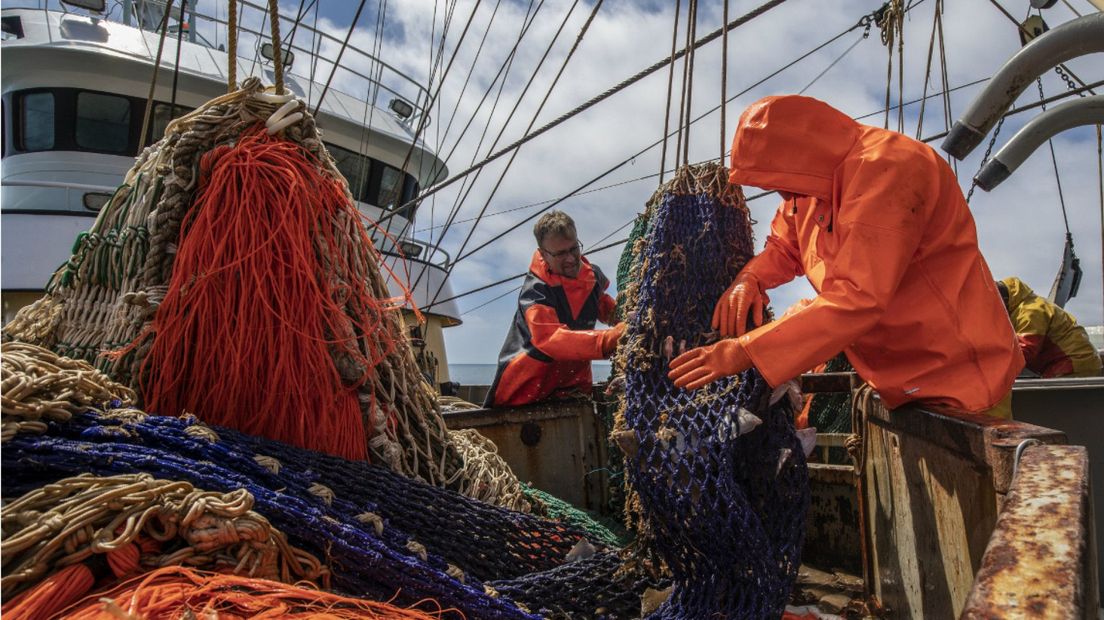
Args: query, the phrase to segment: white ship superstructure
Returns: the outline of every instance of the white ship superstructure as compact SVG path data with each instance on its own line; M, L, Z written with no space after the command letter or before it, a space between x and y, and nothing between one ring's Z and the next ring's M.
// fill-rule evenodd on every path
M2 13L3 137L2 196L2 285L5 322L22 306L41 295L52 273L69 258L75 238L92 225L98 210L121 182L139 150L161 138L168 121L227 91L228 55L225 51L226 16L203 14L188 4L181 18L179 2L164 21L165 2L123 0L105 16L71 9L55 2L6 3ZM295 43L286 54L285 86L314 108L329 151L348 180L359 210L372 221L384 222L371 233L395 277L389 282L396 297L409 287L419 308L453 296L447 277L448 255L412 239L415 209L396 212L423 188L446 177L446 165L415 134L430 94L411 77L351 44L346 47L332 76L334 60L314 52L340 49L343 41L301 21L297 24L285 19L279 24L284 34L296 28ZM251 30L267 11L265 6L242 2L236 77L257 76L270 85L275 80L265 26ZM453 300L435 303L421 334L439 363L438 381L448 381L441 328L459 324L459 312ZM144 144L140 144L163 22L167 24Z

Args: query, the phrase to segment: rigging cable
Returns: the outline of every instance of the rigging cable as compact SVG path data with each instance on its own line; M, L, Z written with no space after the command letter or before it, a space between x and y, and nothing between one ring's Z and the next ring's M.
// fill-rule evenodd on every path
M1047 141L1051 157L1060 203L1067 238L1071 235L1061 182L1055 151L1053 144L1053 139L1048 139ZM1045 94L1043 88L1041 77L1036 80L1038 88L1040 100L1040 106L1045 112Z
M442 90L444 82L458 56L458 52L464 41L469 31L482 0L475 0L472 10L459 37L447 64L443 72L439 74L439 80L437 88L428 101L423 114L419 116L419 121L400 170L406 171L415 147L425 128L430 114ZM441 48L442 54L444 49L444 35Z
M674 61L677 48L677 42L679 15L681 11L681 0L676 0L672 31L671 52L669 64L667 92L661 153L660 161L659 184L663 184L664 169L666 168L667 147L668 143L672 95L673 91Z
M997 0L989 0L991 4L995 6L1008 20L1015 24L1020 33L1030 36L1034 35L1001 5ZM1063 72L1082 86L1080 87L1085 87L1086 83L1070 70L1065 64L1059 63L1055 69L1061 76ZM1089 93L1095 95L1095 92L1089 89Z
M324 85L314 109L311 116L317 117L319 110L331 84L342 57L348 45L350 38L353 33L365 4L365 0L360 0L355 13L348 30L337 55L335 59L327 80Z
M650 145L590 180L566 195L558 201L549 205L519 222L465 254L457 257L456 261L462 260L486 247L498 239L507 234L573 195L577 192L600 180L622 166L626 165L642 154L660 144L662 140L658 140ZM739 97L823 47L862 25L869 16L864 16L856 24L805 55L778 70L733 96L730 101ZM751 17L762 13L767 5L763 6L730 23L730 25L735 22L746 23ZM692 124L718 110L720 106L718 105L689 122ZM714 32L705 38L720 36L720 30ZM542 130L538 130L537 134L531 134L535 137ZM656 64L662 65L665 61ZM696 46L700 47L700 42ZM546 124L546 128L551 126Z
M508 282L525 274L518 274L453 296L449 298L435 302L437 305L473 294ZM1046 99L1045 103L1052 103L1086 91L1088 88L1096 88L1104 86L1104 80L1100 80L1079 89L1058 95L1052 96ZM1104 155L1101 155L1101 170L1100 174L1101 182L1101 198L1102 236L1104 236ZM1036 102L1008 111L1005 116L1012 116L1035 108L1040 107L1040 103ZM656 172L639 178L621 182L600 188L596 188L590 191L599 191L607 188L642 180L656 176ZM660 145L660 141L657 141L644 150L638 153L628 160L626 160L614 168L608 171L603 176L612 172L648 150ZM776 193L772 191L766 191L747 197L745 201L749 203ZM849 33L851 28L799 58L798 60L814 53L829 43L833 42L843 35ZM946 131L945 132L929 136L921 140L922 142L929 143L945 137ZM571 196L584 193L579 190L561 198L552 200L551 202L559 203ZM972 86L985 81L990 78L984 78L955 88L959 89ZM625 241L621 241L594 249L587 253L594 253ZM860 117L856 117L855 120L884 113L882 109ZM512 210L537 206L551 201L544 201L543 202L516 208ZM756 87L774 75L774 74L753 85L746 90L749 90ZM695 122L717 109L716 108L695 119ZM916 100L903 104L906 106L917 103L920 100ZM1103 147L1102 147L1099 141L1100 139L1098 134L1098 155ZM635 217L634 215L625 226L632 222ZM743 93L735 95L734 98L741 96ZM931 97L940 95L938 93L929 96ZM776 74L785 69L777 70Z
M725 157L727 141L726 128L726 110L728 59L728 34L726 30L722 38L721 84L720 132L720 163L723 167ZM729 18L729 0L723 0L723 23L727 23Z
M596 242L599 247L589 253L592 254L609 248L614 247L626 242L627 238L606 246L599 245L617 233L623 230L635 221L635 216L627 222L611 232ZM462 316L486 306L518 290L522 287L520 285L460 314Z
M530 131L535 124L567 67L585 36L603 4L603 0L597 0L588 18L581 28L574 43L562 63L556 75L553 79L525 131ZM514 151L511 155L500 175L495 185L489 193L485 202L459 250L458 255L463 252L495 195L501 186L520 149ZM532 82L552 47L551 43L529 83L518 98L517 103L503 127L503 131L517 109L529 86ZM573 4L553 39L553 44L565 26L576 5ZM439 294L452 270L453 265L449 265L445 278L434 294L434 298ZM444 232L440 238L443 240Z
M645 78L668 65L671 60L666 58L626 79L550 122L489 156L480 162L428 190L402 207L405 208L451 185L462 178L498 159L505 154L536 138L572 118ZM767 2L727 24L699 40L694 45L695 49L701 47L720 37L724 31L734 29L750 21L787 1L785 0L768 0ZM682 49L676 56L680 57L687 52ZM386 218L393 217L390 213Z
M178 39L171 92L170 118L175 117L178 79L179 74L181 50L183 41L184 23L184 16L187 0L181 0L180 10L178 20Z
M164 44L167 32L167 22L172 6L174 0L168 0L168 4L162 17L160 28L161 32L159 38L158 48L145 109L139 144L139 150L145 147L153 104L156 84L161 65L162 56Z
M237 84L237 0L229 0L228 4L227 27L228 54L227 65L227 81L228 93L236 90Z
M858 44L868 37L869 33L869 27L858 40L855 41L841 54L807 84L798 94L802 95L817 82L821 78L848 55Z
M504 86L499 84L499 80L506 81L521 43L524 39L544 4L543 0L534 8L535 0L530 0L522 23L522 27L510 51L503 60L497 72L488 85L483 95L447 154L441 160L446 161L450 160L482 109L492 91L498 86L499 90L480 139L479 145L473 154L471 162L475 163L478 156L478 151L488 131ZM434 175L440 169L434 168Z
M497 0L481 40L470 65L468 73L457 98L457 102L463 99L478 62L479 58L484 47L491 28L494 22L501 4L501 0ZM457 105L454 108L448 122L445 127L444 134L447 138L461 106ZM438 153L442 150L438 148Z
M527 14L528 21L524 23L513 48L500 69L501 80L498 84L498 90L482 132L478 143L472 152L472 163L477 160L479 151L488 133L506 84L509 73L512 69L516 54L523 39L536 19L544 4L544 0L537 4L535 9L531 0ZM474 177L464 180L447 217L445 227L435 242L431 254L437 251L453 221L459 214L461 206L473 189L481 173L481 170ZM520 96L489 149L493 149L504 134L508 124L517 110L521 100ZM495 84L493 80L480 104L480 108L487 97ZM535 71L526 88L526 91L537 73ZM564 25L572 9L573 5L564 19ZM550 45L549 52L555 41L555 37ZM390 218L384 218L380 221L385 221Z
M928 88L931 78L931 72L934 55L935 44L937 29L937 22L939 18L941 5L941 0L936 0L932 26L927 55L924 81L922 91L922 101L918 117L917 128L915 136L917 140L923 135L922 130L925 114Z
M682 94L681 92L678 134L675 157L676 165L679 160L679 154L681 150L683 164L687 164L690 135L690 127L688 121L691 114L692 85L694 50L692 45L695 40L695 34L697 18L697 0L689 0L687 12L686 40L685 47L687 51L683 58Z

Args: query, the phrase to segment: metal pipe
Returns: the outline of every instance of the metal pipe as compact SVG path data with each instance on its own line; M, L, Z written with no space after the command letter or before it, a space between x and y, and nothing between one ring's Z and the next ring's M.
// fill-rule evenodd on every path
M1104 13L1096 13L1070 21L1035 38L1004 64L979 95L974 98L965 114L955 124L940 148L961 161L981 142L1004 112L1028 86L1044 72L1063 62L1091 53L1104 52Z
M975 179L977 186L986 191L990 191L1006 179L1042 144L1058 133L1078 126L1100 124L1104 123L1104 94L1080 99L1059 105L1039 115L1030 121L984 166Z

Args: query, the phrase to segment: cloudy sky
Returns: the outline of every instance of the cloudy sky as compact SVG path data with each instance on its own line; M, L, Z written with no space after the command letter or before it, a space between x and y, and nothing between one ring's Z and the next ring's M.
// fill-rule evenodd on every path
M372 53L440 92L425 139L447 157L451 175L525 134L547 93L551 93L533 126L538 128L670 54L675 1L605 0L554 89L548 90L594 6L594 0L478 0L385 2L367 2L349 41L353 47ZM470 232L465 254L662 138L668 74L664 68L523 146L495 192L509 156L488 166L461 201L461 182L428 198L417 215L416 237L436 242L451 210L458 207L457 220L441 243L455 258ZM764 95L801 92L821 99L868 124L883 126L888 52L876 25L865 39L858 27L784 72L752 88L757 82L851 27L883 3L879 0L789 0L729 34L727 85L728 102L724 143L730 142L735 120L746 106ZM1066 231L1050 151L1044 146L992 194L978 190L971 201L982 250L995 276L1017 275L1045 295L1049 290L1060 261ZM1086 127L1064 132L1053 143L1069 225L1084 272L1080 294L1066 306L1085 324L1102 324L1101 214L1096 128ZM1023 20L1029 13L1028 0L958 0L945 5L942 23L947 83L954 88L988 78L1020 47L1017 28L994 4ZM652 148L591 185L558 206L577 220L580 240L589 247L625 237L627 225L658 185L659 148ZM445 331L450 363L493 363L516 306L515 281L463 297L458 301L464 325ZM529 222L457 264L450 280L456 295L525 270L535 247ZM909 102L922 97L937 0L912 0L905 18L903 96L898 94L896 55L891 100ZM699 49L694 64L692 106L694 118L721 103L721 40ZM720 116L714 111L692 126L690 133L690 161L718 158L721 150ZM928 99L921 129L919 104L905 106L904 134L927 137L946 130L944 102L938 96ZM340 38L348 30L358 2L323 0L304 17ZM1062 0L1042 15L1051 28L1096 10L1087 0ZM722 25L722 0L702 0L699 7L698 38ZM760 247L778 200L773 194L750 203ZM771 295L776 311L813 292L802 280L776 290ZM1087 84L1104 78L1099 55L1067 63ZM979 165L985 144L956 166L965 192ZM982 85L952 91L949 116L956 120ZM996 142L996 152L1038 109L1008 118ZM588 256L613 277L620 251L619 247ZM1041 78L1047 97L1065 91L1065 83L1051 70ZM943 90L938 41L927 94ZM729 0L730 20L757 7L761 0ZM355 79L339 70L334 86L354 91ZM1019 98L1017 106L1039 101L1034 85ZM341 64L367 71L373 67L346 56ZM471 220L486 204L487 215L472 234ZM682 70L680 62L675 75L675 116ZM294 16L299 3L283 2L282 12ZM505 81L499 72L516 47ZM889 117L890 128L898 128L897 112ZM336 52L337 43L327 43L322 52ZM528 19L531 24L519 44L518 37Z

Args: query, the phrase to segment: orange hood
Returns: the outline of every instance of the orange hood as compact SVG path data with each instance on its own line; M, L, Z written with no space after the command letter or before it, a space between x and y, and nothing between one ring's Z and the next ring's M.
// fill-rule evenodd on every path
M750 106L740 117L732 146L730 183L748 185L770 190L780 190L806 196L812 196L827 200L831 198L834 173L859 138L861 130L857 122L817 99L795 95L765 97Z

